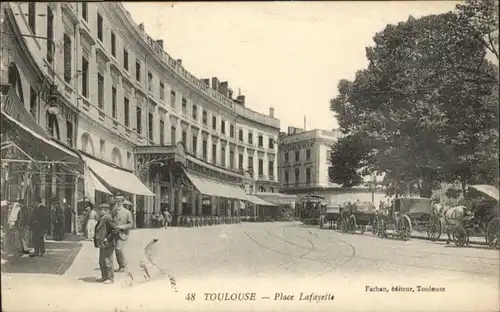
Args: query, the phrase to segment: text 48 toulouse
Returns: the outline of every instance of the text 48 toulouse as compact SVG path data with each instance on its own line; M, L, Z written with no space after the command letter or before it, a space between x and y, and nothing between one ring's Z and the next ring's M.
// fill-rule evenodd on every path
M272 294L271 296L265 295L260 296L256 293L248 292L249 293L242 292L238 293L220 292L218 293L203 293L202 300L207 301L250 301L263 300L286 301L297 301L314 302L318 303L324 301L331 301L335 299L335 295L331 293L311 293L301 292L297 294L290 294L281 292ZM196 293L188 293L185 299L188 301L196 301L197 298Z

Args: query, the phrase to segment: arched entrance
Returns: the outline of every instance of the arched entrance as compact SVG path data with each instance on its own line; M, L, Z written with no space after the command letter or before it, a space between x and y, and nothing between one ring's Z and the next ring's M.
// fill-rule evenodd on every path
M120 167L122 167L122 158L120 150L116 147L114 147L111 154L112 163Z

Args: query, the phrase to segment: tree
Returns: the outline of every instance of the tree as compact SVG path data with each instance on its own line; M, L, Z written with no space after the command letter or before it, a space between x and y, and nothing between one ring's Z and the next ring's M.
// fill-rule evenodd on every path
M357 135L348 135L341 138L336 142L334 143L330 157L332 165L328 172L330 181L339 184L344 187L350 187L358 185L364 181L359 171L362 169L365 162L364 161L367 157L368 149L361 136L356 134Z
M366 151L360 146L357 150L363 151L361 159L356 154L350 162L345 161L351 151L343 145L354 142L340 142L337 150L332 153L332 168L338 167L336 161L352 167L342 169L350 174L364 162L368 170L387 173L388 183L395 192L401 192L409 186L415 186L422 197L430 197L433 189L443 181L458 180L467 182L480 171L487 176L497 168L492 159L498 148L498 98L493 95L498 81L498 69L486 59L486 48L480 36L470 36L470 24L464 23L461 15L450 12L445 14L428 16L418 19L411 17L405 22L388 26L374 36L375 46L365 49L369 64L367 69L358 71L354 81L340 80L338 87L339 95L331 100L330 107L336 114L341 130L350 136L363 138L360 142L366 147Z

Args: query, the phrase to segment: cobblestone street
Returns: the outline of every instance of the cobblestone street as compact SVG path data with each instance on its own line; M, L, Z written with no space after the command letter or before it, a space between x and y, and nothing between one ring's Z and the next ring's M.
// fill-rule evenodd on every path
M290 310L317 309L364 310L368 306L378 309L375 300L384 300L386 294L378 292L367 292L366 287L386 287L391 291L392 287L444 287L445 291L441 293L400 293L392 296L389 305L394 310L416 310L441 310L472 311L487 304L492 310L499 306L495 295L498 291L499 256L498 251L477 247L459 249L445 244L413 239L407 242L379 239L370 235L349 235L293 223L246 223L238 225L198 228L145 229L133 231L127 246L130 274L120 272L115 285L102 285L94 282L99 275L96 250L90 242L86 242L69 270L61 277L25 274L7 274L2 286L5 291L4 308L14 312L24 293L17 288L37 289L51 285L42 296L34 298L24 305L26 311L57 310L76 311L85 307L85 302L98 292L106 291L110 300L96 304L106 312L115 308L133 311L140 309L160 309L168 306L183 310L209 309L226 310L246 310L252 307L285 307ZM336 300L314 304L296 301L278 304L273 297L279 292L300 294L314 292L320 294L329 292L336 295ZM178 292L174 292L167 276L161 276L158 269L149 264L148 270L153 279L146 282L139 264L146 261L143 248L155 237L158 241L152 253L159 267L172 275L176 280ZM255 292L258 300L254 302L204 301L203 292ZM188 293L196 293L196 300L191 302L185 300ZM464 296L476 299L464 301L456 300ZM408 304L425 297L418 305ZM159 288L166 296L159 296Z

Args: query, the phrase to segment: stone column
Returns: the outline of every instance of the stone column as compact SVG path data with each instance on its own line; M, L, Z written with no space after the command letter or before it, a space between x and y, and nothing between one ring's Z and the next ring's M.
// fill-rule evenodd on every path
M211 211L212 215L216 215L217 213L216 197L215 196L211 196L211 209L212 207Z
M173 168L170 168L169 175L169 190L170 194L169 199L169 209L168 209L171 214L175 211L175 195L176 197L175 190L175 182L173 172L172 173Z
M203 138L204 140L201 129L198 129L197 134L197 145L196 149L197 151L196 156L200 158L203 158Z
M156 199L154 201L155 205L154 210L155 214L156 212L160 212L161 207L160 203L161 197L160 175L159 171L158 173L157 171L155 174L154 184L155 194Z
M193 190L191 194L191 215L196 215L197 209L197 195L195 190Z
M186 132L187 139L186 140L186 147L187 151L191 152L192 154L193 150L193 146L192 145L193 141L193 137L190 124L189 126L188 124Z
M178 182L177 195L177 214L180 215L182 214L182 209L183 193L183 189L182 185L179 180Z

